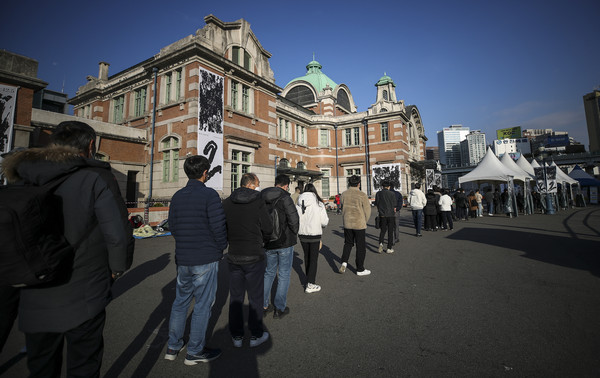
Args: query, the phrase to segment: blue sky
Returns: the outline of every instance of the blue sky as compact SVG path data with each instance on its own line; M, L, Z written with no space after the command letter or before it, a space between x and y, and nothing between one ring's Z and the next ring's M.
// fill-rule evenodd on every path
M582 96L600 86L600 0L544 1L395 1L236 1L105 1L101 2L63 1L47 2L23 0L5 3L0 48L36 59L39 63L38 77L49 83L48 88L66 93L73 97L78 87L84 85L88 75L98 76L98 61L110 62L109 76L155 55L163 47L191 34L204 26L203 17L211 13L225 22L246 18L264 48L272 54L270 61L278 85L282 87L292 79L303 75L313 53L323 67L323 72L336 82L348 85L360 112L365 111L375 100L375 83L385 72L395 81L398 98L419 107L430 146L437 146L436 132L452 124L459 124L486 132L488 139L495 134L495 129L517 126L524 128L549 128L564 131L588 147L588 140Z

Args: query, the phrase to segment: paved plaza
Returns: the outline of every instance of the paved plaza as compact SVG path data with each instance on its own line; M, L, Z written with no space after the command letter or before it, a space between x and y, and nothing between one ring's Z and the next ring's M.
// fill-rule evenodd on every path
M345 275L337 274L343 243L342 216L330 213L330 223L324 234L317 279L323 291L312 294L304 294L303 252L297 244L288 298L290 314L282 319L265 318L265 325L272 338L257 348L249 348L248 333L241 349L233 349L228 329L228 272L224 261L220 266L218 292L209 329L209 346L222 348L223 356L211 363L185 367L182 354L173 362L164 360L168 330L168 319L175 292L174 240L170 236L136 241L134 265L114 286L114 301L108 306L102 376L107 377L506 377L600 377L600 207L587 207L563 211L551 216L538 214L510 219L501 215L457 222L453 231L424 232L423 238L415 238L410 211L403 210L400 243L396 244L394 254L377 254L378 230L374 229L374 213L367 229L367 254L365 267L373 272L370 276L358 277L354 269L354 250ZM18 355L25 339L15 327L0 359L0 373L7 377L27 377L25 355Z

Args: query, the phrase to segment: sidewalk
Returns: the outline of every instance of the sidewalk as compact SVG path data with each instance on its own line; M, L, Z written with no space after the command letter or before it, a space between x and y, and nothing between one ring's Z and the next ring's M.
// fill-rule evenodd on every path
M392 254L377 254L378 230L374 230L374 210L367 232L367 255L365 265L373 274L362 277L355 275L353 250L346 274L337 274L343 243L341 215L330 212L330 223L324 234L317 280L323 291L311 294L304 294L303 252L297 244L288 298L289 315L281 320L265 317L265 326L273 337L261 347L249 349L247 336L242 349L234 349L227 329L228 309L228 271L224 262L220 267L218 292L209 329L209 346L221 348L224 355L210 364L185 366L181 354L175 362L163 360L168 331L168 318L175 291L174 240L170 237L137 240L134 267L114 285L114 300L108 308L102 377L185 377L189 376L240 377L413 376L417 377L448 376L600 376L600 207L589 207L563 211L551 216L537 214L510 219L499 216L456 222L454 231L423 232L423 238L415 238L410 211L403 210L400 241ZM9 377L27 377L26 360L17 356L25 340L15 327L0 359L0 372Z

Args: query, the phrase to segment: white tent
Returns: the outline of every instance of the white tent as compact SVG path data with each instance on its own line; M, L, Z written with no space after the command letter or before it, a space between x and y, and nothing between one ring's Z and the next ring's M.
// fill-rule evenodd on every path
M515 172L504 165L500 161L495 155L489 147L486 154L474 170L458 178L459 184L467 182L480 181L508 181L512 178L524 181L524 174L522 173Z
M529 163L525 157L521 154L519 158L516 163L522 170L528 173L533 177L535 178L535 173L532 164Z
M507 153L505 153L500 160L502 164L506 166L508 168L516 172L521 176L519 177L515 176L514 180L519 180L523 182L527 179L534 179L535 177L534 175L530 175L529 173L525 171L518 165L514 161L511 156Z
M566 182L571 185L580 183L578 181L572 178L565 173L556 165L554 160L550 166L555 166L556 168L557 181L562 182Z

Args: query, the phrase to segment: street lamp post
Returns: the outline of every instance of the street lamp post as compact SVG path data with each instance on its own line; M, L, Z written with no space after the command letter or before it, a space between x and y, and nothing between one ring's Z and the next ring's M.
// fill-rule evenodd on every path
M338 160L338 151L337 132L338 126L336 122L334 125L335 149L336 157L335 169L337 188L337 190L336 195L340 193L339 182L339 178L338 169L339 165Z
M368 133L368 122L365 118L363 121L365 137L365 147L366 165L366 169L367 191L367 195L371 197L371 192L370 171L369 154Z
M153 107L152 112L151 133L150 156L149 188L148 198L145 205L144 216L144 224L149 225L149 212L150 202L152 201L153 179L154 157L155 128L157 99L157 80L158 68L153 66L152 71L154 76L153 81Z

